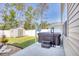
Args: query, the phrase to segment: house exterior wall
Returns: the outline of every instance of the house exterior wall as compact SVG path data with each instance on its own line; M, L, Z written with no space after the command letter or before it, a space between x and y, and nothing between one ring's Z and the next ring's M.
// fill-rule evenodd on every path
M65 55L74 56L79 56L79 4L77 3L68 3L67 6L67 30L66 28L67 32L67 36L64 35L63 44L65 52ZM64 23L64 25L65 25L65 24Z

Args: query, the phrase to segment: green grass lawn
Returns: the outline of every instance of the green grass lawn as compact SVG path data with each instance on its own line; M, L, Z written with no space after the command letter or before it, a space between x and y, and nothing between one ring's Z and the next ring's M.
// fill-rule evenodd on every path
M11 44L24 48L34 43L35 43L35 37L30 36L26 36L24 37L12 38L5 38L9 40L8 43Z

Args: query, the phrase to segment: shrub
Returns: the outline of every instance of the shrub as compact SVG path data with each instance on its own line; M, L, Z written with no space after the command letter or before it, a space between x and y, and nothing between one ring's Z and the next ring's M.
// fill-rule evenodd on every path
M8 42L8 39L6 39L5 35L3 35L2 40L1 42L5 44Z

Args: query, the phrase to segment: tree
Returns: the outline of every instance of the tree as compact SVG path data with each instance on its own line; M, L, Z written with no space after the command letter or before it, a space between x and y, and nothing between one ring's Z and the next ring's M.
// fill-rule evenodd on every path
M15 18L16 16L16 12L15 12L13 8L12 10L11 4L5 4L4 10L3 11L3 15L2 15L4 23L5 23L4 28L5 29L10 29L18 26L18 22ZM9 14L8 16L7 11L9 11ZM11 9L9 10L7 9L9 8L11 7Z
M15 17L16 14L14 10L12 10L14 9L10 10L9 21L10 24L12 28L14 28L18 26L19 24L19 22L15 19L16 15Z
M25 17L25 14L26 6L25 8L26 4L22 3L13 3L12 6L15 6L17 11L18 11L17 15L21 15L19 17L19 25L21 24L21 20L22 22L24 15ZM26 25L29 24L25 21L24 27L26 30L27 28L25 25ZM27 23L27 24L26 24L26 23Z
M41 28L44 29L48 29L49 27L49 23L46 22L48 21L42 21L40 25Z
M43 15L46 9L48 9L48 4L46 3L40 3L39 6L40 10L41 22L42 24L42 19L43 21L42 17L43 19ZM42 28L42 25L41 26Z
M30 29L30 23L27 21L25 21L24 25L24 29L27 29L25 30Z
M28 27L29 29L32 29L32 27L34 27L33 23L32 23L34 18L32 10L33 11L33 9L32 6L30 6L27 8L27 11L25 12L25 16L26 16L26 23L25 24L27 23L27 25L29 25L29 27L24 25L24 28ZM28 22L28 23L27 22ZM33 25L33 26L32 25ZM29 27L30 27L30 28Z
M48 8L48 4L46 3L41 3L37 5L39 6L34 10L34 14L36 19L40 17L41 21L41 24L43 19L44 13ZM42 25L39 26L42 27Z
M23 11L25 8L25 4L23 3L12 3L12 6L15 6L18 11Z
M19 12L16 14L21 16L19 16L22 20L24 15L23 13L25 13L25 5L27 4L21 3L14 3L11 5L16 7L16 8ZM19 19L19 21L20 21L20 20Z
M5 28L8 22L7 22L9 17L8 16L5 9L4 11L3 9L3 13L2 17L4 22L3 29L4 31L5 29Z

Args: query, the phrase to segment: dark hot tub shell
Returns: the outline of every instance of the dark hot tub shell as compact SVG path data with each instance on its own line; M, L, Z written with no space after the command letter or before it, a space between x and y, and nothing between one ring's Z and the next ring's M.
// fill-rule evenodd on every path
M39 33L38 34L38 42L42 43L42 41L49 41L53 43L55 45L60 45L60 38L61 34L59 33L47 32L41 32Z

